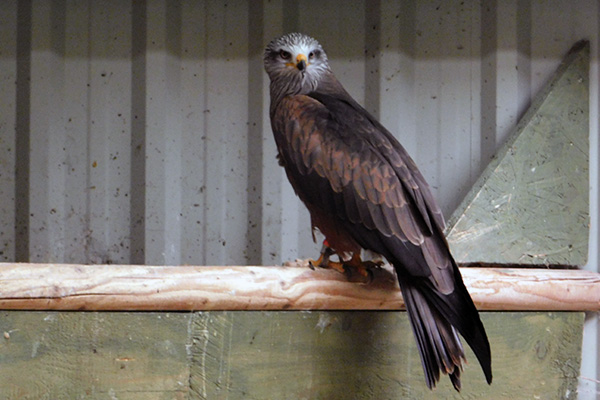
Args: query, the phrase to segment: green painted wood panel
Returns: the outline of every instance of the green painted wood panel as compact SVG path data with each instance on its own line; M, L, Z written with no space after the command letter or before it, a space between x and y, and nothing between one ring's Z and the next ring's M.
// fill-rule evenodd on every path
M367 312L257 313L225 312L201 314L194 324L195 339L191 377L193 388L200 398L215 399L380 399L527 399L553 399L576 398L583 317L581 313L483 313L483 321L490 337L493 355L494 383L488 387L472 352L467 353L469 362L464 371L462 394L456 394L447 377L443 379L436 390L431 392L425 387L420 361L406 314L397 312Z
M0 312L0 399L161 399L187 399L189 368L187 352L188 329L193 313L143 313L31 312Z
M524 399L575 399L580 364L583 313L483 312L482 317L490 338L493 354L494 382L488 387L472 353L467 351L469 363L464 370L462 394L456 394L445 377L433 393L426 388L413 336L405 312L215 312L181 313L59 312L11 312L0 312L0 399L376 399Z

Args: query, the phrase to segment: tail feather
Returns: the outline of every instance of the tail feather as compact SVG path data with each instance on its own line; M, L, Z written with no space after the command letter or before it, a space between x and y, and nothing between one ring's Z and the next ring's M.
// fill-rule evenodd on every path
M464 351L461 343L452 326L439 316L437 312L429 306L425 298L415 286L402 282L401 287L414 335L416 339L425 375L426 384L431 390L440 379L440 371L449 375L455 388L460 391L460 372L464 358Z
M457 333L457 328L473 349L479 360L488 382L491 383L491 359L488 341L483 330L483 340L480 333L463 332L465 329L464 322L475 320L476 331L479 325L483 329L476 310L474 315L470 309L465 310L463 305L457 310L455 304L450 308L454 310L451 314L461 314L460 322L451 321L454 316L446 317L447 304L443 307L438 307L438 301L433 300L429 290L420 287L409 281L401 280L400 285L421 359L427 385L431 390L439 380L441 372L449 375L451 381L456 390L460 391L461 386L460 375L465 357L463 346ZM435 293L433 297L440 297ZM468 301L472 304L469 296ZM469 325L473 325L472 321Z
M422 291L432 308L438 310L443 319L447 321L462 335L472 349L478 360L484 373L484 374L489 385L492 381L491 360L491 354L489 342L483 325L481 321L477 310L465 286L455 263L453 263L455 274L455 288L453 292L447 295L442 294L431 288Z

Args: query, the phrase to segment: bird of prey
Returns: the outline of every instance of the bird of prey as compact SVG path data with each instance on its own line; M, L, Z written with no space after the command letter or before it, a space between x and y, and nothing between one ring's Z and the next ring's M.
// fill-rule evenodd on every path
M457 331L465 338L478 359L488 383L492 381L490 346L484 328L443 235L444 220L425 180L412 159L394 136L348 94L331 70L326 53L315 39L299 33L293 33L271 40L264 53L264 67L270 79L270 119L278 151L278 159L297 195L309 210L313 229L317 229L326 237L318 264L324 266L336 264L328 258L336 253L343 264L362 266L361 249L369 250L384 257L395 268L421 358L427 386L432 389L440 379L440 371L448 375L456 390L461 390L460 375L465 355Z

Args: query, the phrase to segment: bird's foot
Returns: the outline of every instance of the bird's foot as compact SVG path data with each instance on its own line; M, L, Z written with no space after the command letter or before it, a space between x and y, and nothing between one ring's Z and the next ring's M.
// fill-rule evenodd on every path
M373 279L373 269L379 268L383 265L383 261L363 261L358 253L353 254L350 260L339 262L331 261L330 258L333 254L336 254L334 250L327 246L325 241L319 257L317 260L309 260L309 267L314 270L316 266L322 268L333 269L345 275L350 282L370 283Z
M379 268L383 265L383 261L366 261L361 259L360 254L355 253L350 260L344 262L343 264L345 273L349 280L353 282L358 282L367 284L372 282L374 278L373 270Z
M317 267L324 268L328 268L334 269L340 272L344 273L343 263L339 262L330 261L330 257L335 254L334 250L328 246L327 242L325 241L322 248L319 258L316 260L309 260L309 267L314 270L316 266Z

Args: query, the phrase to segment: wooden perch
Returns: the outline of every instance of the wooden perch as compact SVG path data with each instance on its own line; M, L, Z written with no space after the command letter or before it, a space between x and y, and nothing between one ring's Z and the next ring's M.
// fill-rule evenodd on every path
M367 285L349 282L345 276L330 270L311 270L304 264L297 263L283 267L211 267L175 266L106 265L26 264L0 264L0 309L43 310L251 310L394 310L403 308L402 298L393 272L386 268L376 270L373 282ZM461 268L465 283L480 310L533 310L600 311L600 274L576 270L475 268Z

